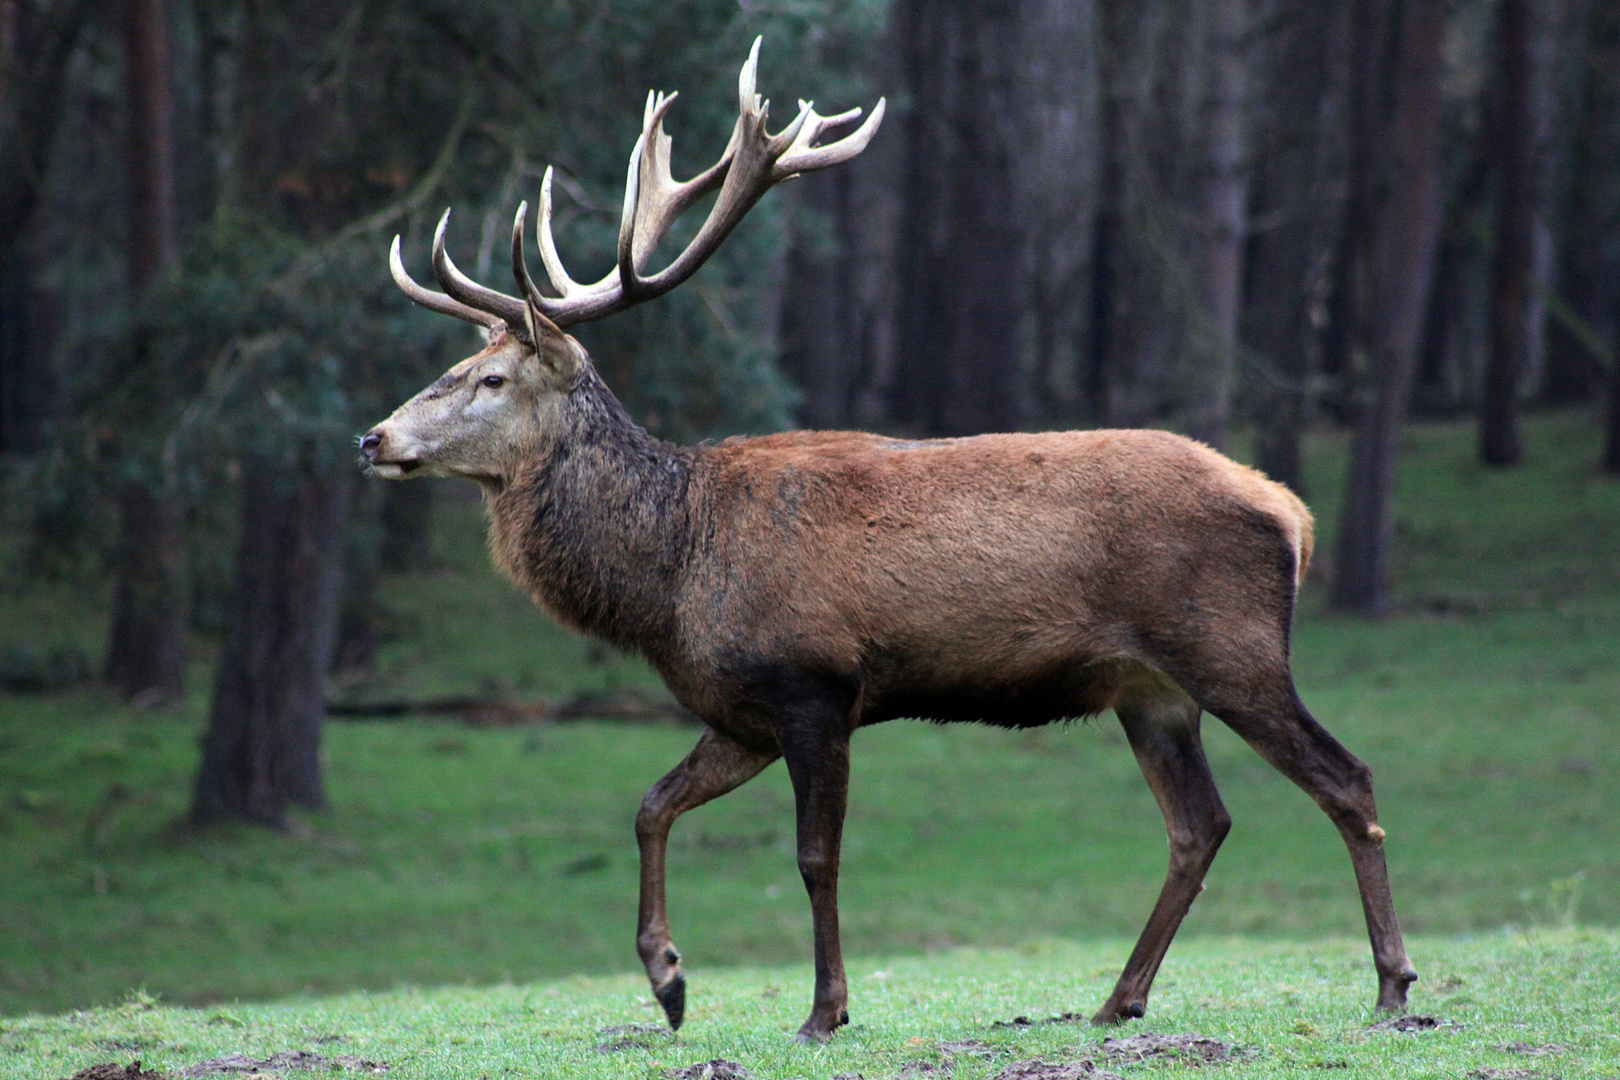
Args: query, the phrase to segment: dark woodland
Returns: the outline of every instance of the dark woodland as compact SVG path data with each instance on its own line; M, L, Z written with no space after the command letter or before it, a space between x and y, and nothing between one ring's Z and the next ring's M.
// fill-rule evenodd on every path
M1301 437L1323 424L1347 430L1352 447L1338 534L1321 538L1333 606L1371 617L1391 608L1391 493L1404 424L1419 417L1475 416L1481 461L1506 470L1522 461L1521 411L1583 406L1607 431L1597 470L1620 471L1620 5L1591 0L844 0L775 5L696 0L500 3L489 0L0 0L0 466L11 516L30 538L7 573L75 577L109 589L113 607L101 677L126 700L166 707L183 696L191 641L221 642L192 817L286 826L289 806L319 807L323 682L337 669L364 668L375 646L374 576L425 566L431 488L359 483L354 437L477 345L468 327L412 307L387 276L388 241L401 234L407 263L423 268L437 215L451 204L450 248L471 277L501 281L512 213L555 166L559 243L591 274L611 266L627 156L648 89L682 91L669 123L681 178L715 159L735 115L736 66L762 33L761 87L785 124L796 92L830 113L887 96L888 121L860 160L786 184L762 203L698 277L667 297L580 332L603 378L639 424L677 442L806 426L925 436L1100 427L1167 427L1252 459L1304 498Z

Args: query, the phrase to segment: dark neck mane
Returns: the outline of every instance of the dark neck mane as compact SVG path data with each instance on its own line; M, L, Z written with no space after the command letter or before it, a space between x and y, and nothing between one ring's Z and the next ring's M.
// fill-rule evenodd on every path
M540 455L490 497L492 550L497 563L564 624L645 654L672 637L675 595L690 543L688 495L692 469L692 452L659 440L637 425L589 366L562 406L562 422Z

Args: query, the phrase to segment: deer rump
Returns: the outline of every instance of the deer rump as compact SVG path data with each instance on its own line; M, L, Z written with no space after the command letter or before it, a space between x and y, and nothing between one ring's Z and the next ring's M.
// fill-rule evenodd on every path
M1158 431L1089 431L907 442L859 433L798 432L720 443L694 461L692 498L699 525L685 583L677 587L677 656L651 655L677 695L715 728L746 743L772 742L782 697L802 694L808 679L850 699L852 727L902 717L1026 727L1102 712L1139 666L1190 682L1213 661L1225 670L1263 659L1284 664L1297 580L1310 554L1311 517L1287 489L1191 440Z

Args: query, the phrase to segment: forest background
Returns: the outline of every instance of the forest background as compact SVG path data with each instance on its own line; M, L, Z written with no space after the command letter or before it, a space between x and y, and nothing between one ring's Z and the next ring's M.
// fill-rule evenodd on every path
M376 678L377 655L399 631L388 582L442 572L433 523L465 514L441 486L361 482L352 439L478 343L464 325L412 308L386 275L387 242L397 232L419 277L437 215L452 204L451 249L471 275L501 288L510 215L556 167L558 242L572 263L610 265L625 164L648 88L683 91L670 121L679 176L716 158L734 117L733 80L755 34L765 35L760 84L780 116L801 95L827 112L889 98L886 127L856 162L788 184L763 202L699 277L672 295L579 333L608 382L654 433L681 441L799 426L858 427L931 437L1023 428L1165 425L1244 454L1310 500L1331 499L1318 575L1338 612L1378 618L1394 610L1395 476L1415 420L1474 424L1472 456L1492 471L1524 469L1520 413L1560 410L1558 452L1578 448L1593 476L1620 471L1620 6L1595 0L863 0L531 2L405 0L0 0L0 436L8 590L94 597L105 646L47 644L50 634L7 633L0 679L9 693L96 692L159 713L206 694L206 754L190 775L189 823L236 819L286 829L327 802L320 738L328 702L400 694ZM1331 479L1308 466L1313 432L1337 441Z

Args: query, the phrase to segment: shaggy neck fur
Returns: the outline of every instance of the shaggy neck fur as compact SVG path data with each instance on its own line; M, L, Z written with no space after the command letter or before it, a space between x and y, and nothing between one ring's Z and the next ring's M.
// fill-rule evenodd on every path
M636 424L589 365L560 407L560 422L540 453L489 495L492 552L498 565L564 624L652 657L674 637L674 598L690 544L689 493L692 473L692 452L658 440Z

